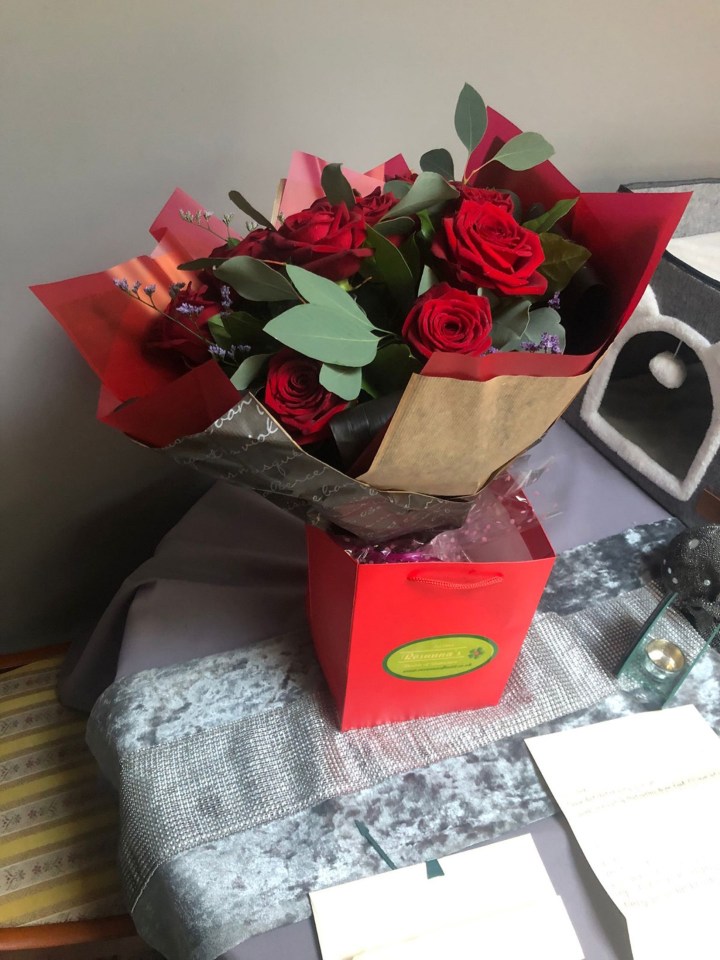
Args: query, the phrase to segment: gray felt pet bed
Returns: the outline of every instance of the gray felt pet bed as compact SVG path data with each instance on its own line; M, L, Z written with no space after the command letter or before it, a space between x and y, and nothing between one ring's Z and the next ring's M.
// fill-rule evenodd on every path
M619 189L631 192L694 192L689 205L639 305L585 389L566 412L565 419L608 458L669 511L689 523L697 523L703 517L715 519L714 508L720 506L720 364L720 180L629 184Z

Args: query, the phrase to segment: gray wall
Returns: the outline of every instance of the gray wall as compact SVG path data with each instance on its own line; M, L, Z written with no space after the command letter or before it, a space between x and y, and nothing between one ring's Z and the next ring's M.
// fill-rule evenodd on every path
M0 272L3 563L0 650L53 642L84 630L119 582L198 492L197 480L93 421L97 385L59 328L26 290L27 285L95 271L151 248L146 227L176 184L213 210L228 211L227 189L239 188L267 211L292 149L304 149L363 170L401 149L413 163L426 148L454 144L451 113L465 79L522 127L540 130L556 146L558 166L583 189L613 189L622 181L720 176L720 128L718 118L720 7L716 0L441 0L212 0L0 0Z

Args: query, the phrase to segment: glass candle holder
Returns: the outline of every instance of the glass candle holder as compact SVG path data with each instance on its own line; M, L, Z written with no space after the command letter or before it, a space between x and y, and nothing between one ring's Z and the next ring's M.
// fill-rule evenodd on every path
M706 652L720 629L720 624L716 625L706 639L672 606L678 593L668 593L658 604L643 626L638 639L618 672L618 681L621 688L650 706L658 708L665 706L672 700L692 670Z

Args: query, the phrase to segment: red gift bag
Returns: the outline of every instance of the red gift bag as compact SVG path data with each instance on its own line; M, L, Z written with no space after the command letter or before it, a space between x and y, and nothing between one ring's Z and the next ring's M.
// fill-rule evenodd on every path
M556 557L539 521L517 533L515 548L508 550L506 541L498 545L498 559L479 562L360 563L347 553L342 543L316 527L307 527L309 573L308 612L315 650L337 707L342 730L497 705L509 678Z

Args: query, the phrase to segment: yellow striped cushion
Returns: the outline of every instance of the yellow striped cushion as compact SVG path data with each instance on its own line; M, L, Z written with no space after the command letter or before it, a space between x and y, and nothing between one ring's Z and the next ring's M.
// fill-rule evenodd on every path
M84 740L85 718L58 703L54 693L61 658L42 660L0 675L0 927L89 919L125 913L115 862L117 845L117 819L115 799L102 782Z

